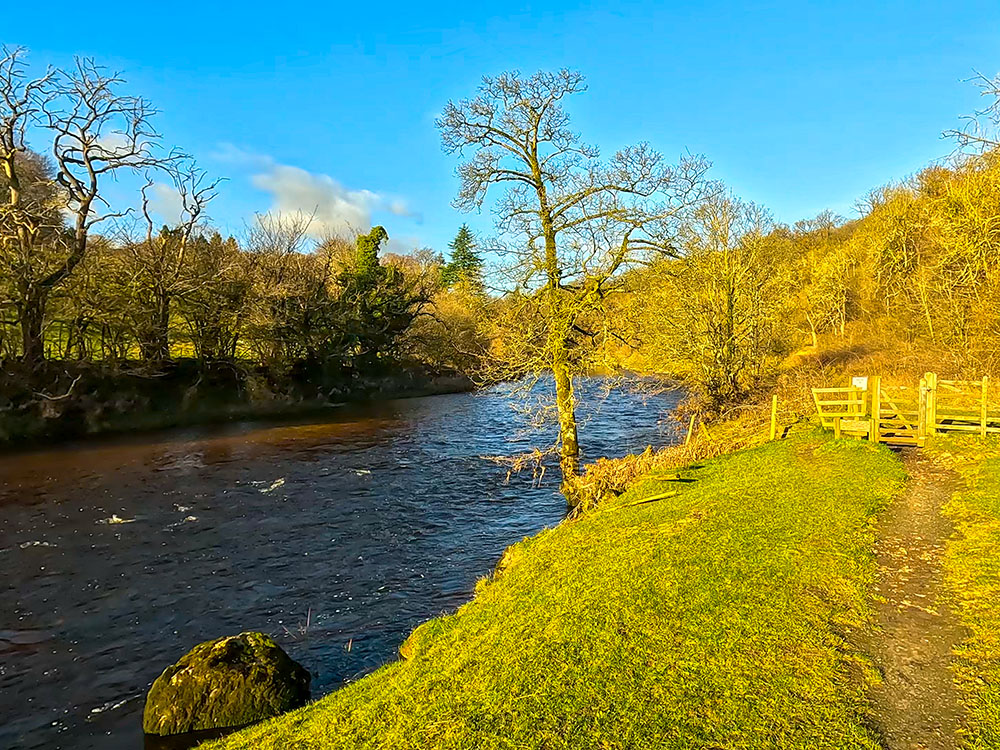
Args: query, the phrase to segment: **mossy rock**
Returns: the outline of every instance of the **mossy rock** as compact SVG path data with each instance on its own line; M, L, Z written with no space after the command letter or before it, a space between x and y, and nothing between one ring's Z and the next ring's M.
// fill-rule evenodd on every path
M143 729L147 734L169 735L214 728L240 727L303 706L309 699L310 673L289 657L267 634L246 632L239 635L212 640L196 646L175 664L167 668L153 684L147 696L143 717Z
M445 615L423 623L411 632L399 649L400 656L407 660L411 659L429 643L445 632L447 622L452 616Z
M506 547L495 567L492 576L494 580L498 579L508 570L519 561L525 557L525 549L528 545L527 540L523 540Z

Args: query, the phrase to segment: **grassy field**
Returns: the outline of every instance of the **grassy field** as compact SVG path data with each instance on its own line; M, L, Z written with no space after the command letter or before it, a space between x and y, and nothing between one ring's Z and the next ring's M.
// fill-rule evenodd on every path
M964 746L981 750L1000 748L1000 440L992 439L985 445L975 437L937 437L931 449L938 458L948 463L962 475L966 488L954 496L944 510L956 524L956 533L947 546L945 557L946 580L958 614L970 634L958 650L955 671L967 713L968 731Z
M506 553L504 572L478 586L476 598L457 612L422 625L410 639L411 657L391 664L316 703L213 744L213 748L679 748L878 748L876 739L866 726L866 688L874 673L849 643L852 630L867 624L869 588L875 572L871 551L874 515L900 489L904 470L889 451L861 442L834 442L812 432L692 466L682 473L695 481L681 484L649 475L615 502L524 541ZM637 502L673 490L678 494L653 502Z

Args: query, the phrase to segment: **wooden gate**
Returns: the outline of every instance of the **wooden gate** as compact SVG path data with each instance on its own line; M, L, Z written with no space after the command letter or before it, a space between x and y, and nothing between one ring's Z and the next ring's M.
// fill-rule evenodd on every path
M844 388L813 388L813 395L822 426L827 429L832 429L838 438L843 434L857 436L867 436L869 432L868 414L868 391L852 385Z
M953 431L977 433L985 438L989 434L1000 434L1000 403L990 401L990 383L987 377L974 381L940 380L935 373L927 372L916 386L883 384L880 376L852 379L852 386L840 388L813 388L813 394L821 424L839 437L843 434L867 438L873 441L904 446L924 446L927 434ZM869 394L871 409L867 409Z
M908 446L924 446L926 432L926 415L927 393L926 383L923 378L918 386L886 385L881 382L881 377L875 376L872 380L873 395L870 440L877 442Z

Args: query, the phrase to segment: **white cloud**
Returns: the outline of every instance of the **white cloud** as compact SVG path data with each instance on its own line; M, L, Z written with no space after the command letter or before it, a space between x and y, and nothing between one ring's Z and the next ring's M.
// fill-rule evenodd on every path
M167 225L173 225L180 220L183 208L183 201L175 187L162 183L154 183L149 190L149 203L151 211L161 218Z
M411 211L407 202L402 199L394 199L388 203L388 210L393 214L399 216L412 217L416 217L415 213Z
M390 197L367 189L349 189L329 175L311 172L301 168L279 163L269 156L248 152L230 144L223 144L214 155L216 159L254 170L249 180L253 186L271 195L270 213L313 216L310 234L317 237L354 231L367 231L371 226L373 213L387 211L395 216L414 217L406 201L397 197Z
M328 175L314 174L296 167L274 164L268 171L254 175L251 180L255 187L271 194L272 198L271 211L279 214L298 213L314 216L314 233L341 233L352 230L365 230L370 226L372 213L379 204L379 195L367 190L349 190Z
M218 146L216 151L211 154L212 158L218 161L239 166L259 168L265 168L274 164L274 160L269 157L244 150L230 143L223 143Z

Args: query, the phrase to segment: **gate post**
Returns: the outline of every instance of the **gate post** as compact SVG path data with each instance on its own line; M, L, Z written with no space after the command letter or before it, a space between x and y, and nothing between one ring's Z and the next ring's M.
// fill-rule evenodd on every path
M876 443L880 442L880 420L881 398L881 379L879 375L874 375L871 380L869 386L872 396L872 409L870 435L870 441Z
M988 427L987 416L988 376L984 375L982 379L982 387L980 411L980 430L982 439L986 440L987 434L987 425Z
M924 447L926 441L927 427L928 395L927 380L926 376L920 379L918 393L918 406L917 443L918 447Z
M932 372L926 372L925 377L927 392L926 416L927 422L927 434L933 435L937 433L936 394L937 378L937 374Z

